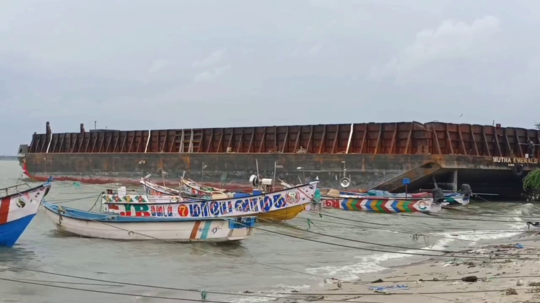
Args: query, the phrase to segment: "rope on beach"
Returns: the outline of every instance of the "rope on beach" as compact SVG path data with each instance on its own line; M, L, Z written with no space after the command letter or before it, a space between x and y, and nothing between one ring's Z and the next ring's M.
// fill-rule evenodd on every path
M316 223L317 222L336 225L341 226L347 226L359 228L363 229L367 229L386 232L390 232L402 234L413 235L418 232L414 230L409 230L404 228L396 229L383 229L376 227L370 226L366 226L355 224L340 222L336 222L318 219L316 219ZM489 229L484 229L480 230L474 229L472 235L495 234L499 234L502 232L529 232L526 230L517 230L513 229L511 230ZM478 242L478 240L456 238L460 235L455 236L433 235L439 238L449 239L463 241ZM454 229L457 231L471 231L471 229L461 228L459 229ZM365 221L359 221L351 219L348 221L357 222L361 224ZM462 236L468 236L467 234ZM338 216L334 218L339 218Z
M422 216L410 215L402 214L401 216L407 217L411 217L425 219L437 219L463 221L476 221L489 222L510 223L520 223L520 221L498 220L483 219L475 218L465 218L449 217L437 215L432 215ZM537 218L539 217L530 216L526 217L514 216L508 216L506 217L513 218L519 218L532 219Z
M463 257L470 258L493 259L508 259L508 257L503 257L491 256L487 257L459 256L454 255L457 254L464 254L471 250L452 251L448 250L428 249L386 244L365 241L317 232L307 229L303 229L293 225L285 225L288 227L301 230L309 233L331 238L347 241L371 245L384 247L431 252L438 252L446 254L452 254L452 257L460 258ZM311 241L344 247L346 247L341 244L327 242L290 235L285 234L256 227L254 228L271 233L302 239L307 241ZM436 257L446 257L443 255L422 254L402 252L388 251L383 251L372 249L357 247L348 247L363 250L370 250L382 252L401 254L406 254L427 256ZM531 255L538 256L538 254L507 254L499 251L498 255L505 256L524 256ZM414 234L416 241L419 237L423 236L426 242L426 235L422 234ZM530 258L528 259L540 260L540 258ZM267 222L269 220L260 219ZM426 246L429 246L427 242Z
M394 293L386 292L379 293L375 292L371 293L356 293L350 292L328 293L296 293L290 294L288 293L285 294L294 297L301 296L375 296L402 295L433 295L456 294L479 293L484 293L503 292L508 289L491 289L489 290L480 290L458 291L436 292L398 292ZM531 287L525 287L523 288L514 288L517 290L529 290ZM286 293L276 293L279 294L284 294Z
M450 282L463 281L462 278L454 278L450 279L432 279L426 280L422 279L410 280L384 280L384 283L405 283L426 282ZM486 279L507 279L528 278L540 278L540 275L526 275L514 276L516 275L510 276L501 275L499 276L493 276L489 278L483 278ZM353 283L358 284L365 284L363 285L375 283L373 281L367 282L369 281L359 281ZM505 263L503 262L494 262L497 263ZM479 280L481 279L480 277Z
M0 280L8 282L35 285L54 288L79 291L95 293L114 295L144 298L159 299L165 300L182 301L194 302L217 303L231 303L227 301L217 301L202 299L193 299L173 297L157 296L147 295L128 293L115 292L109 291L80 288L72 287L42 283L21 280L15 279L11 279L0 277Z
M353 246L342 244L328 242L291 235L265 229L258 227L254 227L252 228L270 233L303 240L318 243L330 245L338 247L354 249L368 251L388 253L405 255L424 256L432 257L453 258L485 259L491 260L496 259L506 260L508 257L491 256L487 257L466 255L466 256L458 255L460 256L454 255L457 253L463 253L465 252L454 251L432 250L428 250L416 248L390 245L357 240L340 237L338 236L328 235L311 231L303 230L312 233L330 237L343 240L381 246L414 250L418 250L447 253L452 254L451 256L445 255L440 255L421 253L390 251L372 248L366 248ZM520 258L515 260L540 260L540 258ZM515 256L530 255L539 255L537 254L515 254ZM511 256L514 254L502 254L501 255Z
M199 302L218 302L205 300L208 298L208 294L212 294L230 296L255 297L279 299L284 297L280 296L248 293L237 293L213 291L203 291L195 289L189 289L174 287L169 287L146 284L134 283L92 278L73 275L56 273L47 271L16 267L9 267L7 268L20 271L27 271L75 279L76 279L106 283L110 284L92 284L84 283L85 285L112 286L116 286L120 285L140 287L158 289L199 293L202 300L193 300ZM35 282L70 284L83 284L83 283L69 282L59 281L18 279L21 283L26 281ZM340 301L326 301L329 302L342 302Z
M347 218L342 217L333 215L330 215L325 212L322 213L327 217L339 219L345 221L356 222L354 223L368 224L388 226L395 226L395 224L383 224L365 221ZM475 231L479 230L482 231L493 231L496 233L505 231L508 232L520 232L520 230L512 229L514 230L492 229L472 229ZM461 228L445 227L446 230L467 231L471 228L465 229L467 228ZM508 223L524 223L526 222L512 221L501 221ZM375 229L380 230L380 229L372 227L356 226L359 227L369 229ZM389 230L399 232L406 230L402 228L399 230L393 230L389 229ZM417 218L424 218L426 217L414 216L410 216ZM410 234L415 233L415 231L411 231ZM471 221L477 221L472 219L471 219Z
M335 278L318 275L290 269L264 263L259 262L251 261L252 263L257 264L282 270L292 272L319 278L334 280L336 280ZM99 221L95 220L90 220L92 221L106 225L110 227L125 231L131 233L137 234L148 238L160 241L167 243L177 244L177 242L169 240L162 239L138 232L130 231L130 230L119 227ZM235 256L219 252L216 252L199 248L196 249L210 253L217 254L229 257L237 257ZM238 224L243 225L242 223L238 222Z

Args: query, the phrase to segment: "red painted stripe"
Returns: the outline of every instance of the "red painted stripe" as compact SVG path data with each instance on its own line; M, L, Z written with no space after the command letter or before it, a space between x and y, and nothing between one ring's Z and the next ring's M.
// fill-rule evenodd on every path
M381 208L387 213L391 213L394 212L390 209L386 207L386 203L390 201L391 200L384 200L382 204L381 203Z
M2 200L0 204L0 224L4 224L7 223L9 210L10 206L11 197L4 197L6 198L2 198Z

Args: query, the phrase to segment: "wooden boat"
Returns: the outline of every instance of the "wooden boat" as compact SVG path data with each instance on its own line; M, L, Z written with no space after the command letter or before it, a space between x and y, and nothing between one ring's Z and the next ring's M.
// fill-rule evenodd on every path
M323 207L340 209L350 211L363 211L385 213L417 212L434 213L440 211L444 203L434 202L432 198L414 199L407 199L381 198L377 197L373 198L369 197L353 197L341 196L337 198L333 198L327 196L322 198Z
M84 211L43 202L47 214L54 223L58 231L84 237L118 240L164 240L178 242L227 242L244 240L252 235L256 218L251 216L224 218L211 218L175 217L125 216Z
M289 220L295 217L301 212L312 202L318 181L278 191L264 193L260 191L256 191L252 194L234 193L232 198L225 196L220 199L187 199L177 196L161 196L157 197L142 195L128 195L122 187L116 194L102 194L102 202L105 211L125 216L146 217L168 217L191 218L227 217L246 216L256 216L262 221L280 221Z
M141 178L140 182L142 185L144 190L147 195L156 196L179 196L181 195L181 191L176 189L171 188L147 181L146 178Z
M51 177L49 181L39 186L31 188L26 184L22 184L29 188L23 189L18 185L0 189L0 246L11 247L15 244L35 216L42 200L48 193L50 189L50 185Z
M183 189L176 189L154 183L147 180L148 175L147 177L141 178L140 182L143 187L145 193L150 196L179 196L185 198L189 198L210 199L214 196L219 197L232 197L234 193L228 192L220 192L216 191L212 193L208 193L189 188L183 187Z
M180 181L181 189L184 191L191 194L196 195L204 195L219 194L226 193L229 191L225 189L216 188L202 185L190 179L183 178L182 177Z

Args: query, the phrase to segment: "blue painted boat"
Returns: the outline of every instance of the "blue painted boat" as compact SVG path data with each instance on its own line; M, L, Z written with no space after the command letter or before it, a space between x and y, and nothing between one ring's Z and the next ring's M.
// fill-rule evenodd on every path
M48 193L50 189L50 181L53 179L49 179L46 183L33 188L21 189L23 185L30 187L26 184L13 186L0 189L0 246L11 247L15 244L35 216L42 200Z

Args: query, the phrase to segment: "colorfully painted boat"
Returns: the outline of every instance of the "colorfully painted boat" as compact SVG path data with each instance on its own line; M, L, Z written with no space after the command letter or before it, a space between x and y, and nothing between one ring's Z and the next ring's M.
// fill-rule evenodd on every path
M331 189L326 192L325 197L335 199L363 199L378 200L382 199L407 200L411 201L420 200L425 200L433 197L435 191L439 191L440 199L443 199L443 206L454 206L459 205L464 206L470 204L471 190L469 184L463 184L462 188L460 192L451 192L434 189L433 192L429 192L425 191L417 193L390 193L386 191L370 190L364 193L356 193L340 191L335 189Z
M177 196L165 196L127 195L123 189L114 194L102 194L102 202L105 211L123 216L148 217L206 218L219 217L256 216L262 221L281 221L290 220L306 209L313 199L318 181L278 191L265 193L256 191L252 194L235 193L233 198L213 199L187 199Z
M49 218L53 221L58 231L84 237L117 240L162 240L178 242L228 242L244 240L252 235L256 218L252 216L224 218L211 218L175 217L125 216L84 211L45 202L42 202Z
M340 209L348 211L363 211L383 213L421 212L428 213L434 213L440 211L444 203L434 202L432 198L418 199L403 199L381 198L347 198L339 197L341 198L323 197L322 199L323 207Z
M11 247L15 244L31 222L35 216L42 200L48 193L50 189L50 185L51 177L50 180L39 186L26 189L20 189L21 185L18 185L0 189L0 246ZM10 191L15 193L9 194Z

